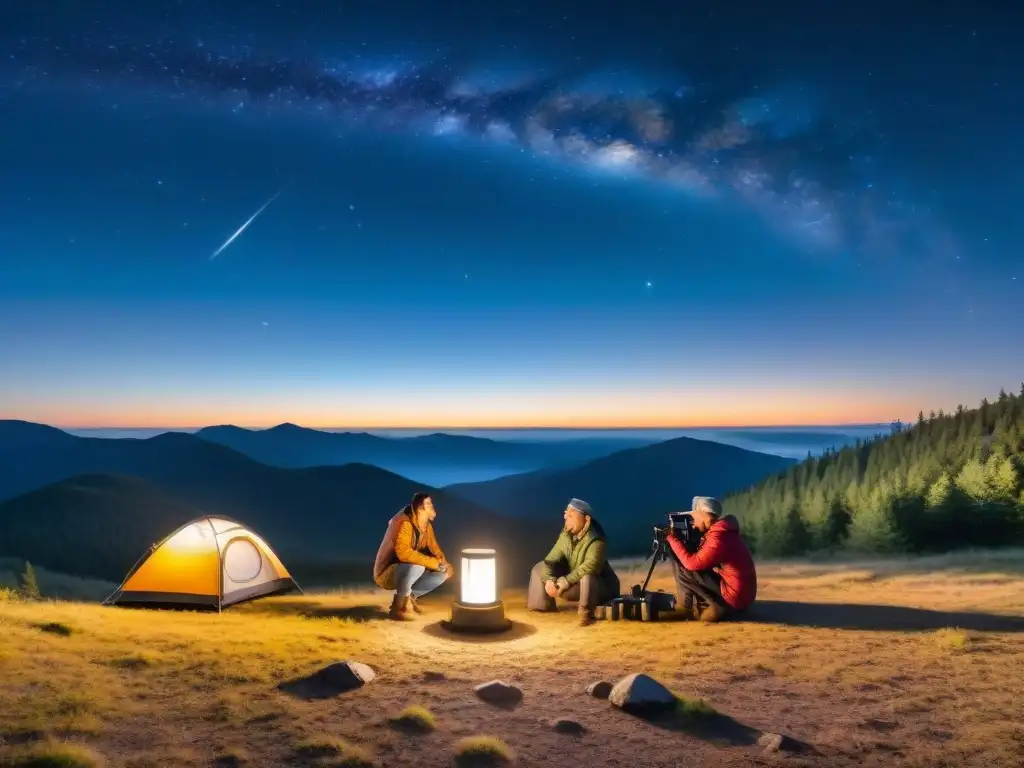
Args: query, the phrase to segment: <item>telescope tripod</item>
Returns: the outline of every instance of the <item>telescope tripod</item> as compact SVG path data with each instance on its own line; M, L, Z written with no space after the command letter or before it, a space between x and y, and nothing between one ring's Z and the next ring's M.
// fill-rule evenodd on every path
M643 597L646 592L656 566L661 561L666 561L671 557L675 557L667 542L667 537L661 537L658 541L651 556L651 563L642 586L638 585L634 585L631 589L631 593L632 597L637 598Z

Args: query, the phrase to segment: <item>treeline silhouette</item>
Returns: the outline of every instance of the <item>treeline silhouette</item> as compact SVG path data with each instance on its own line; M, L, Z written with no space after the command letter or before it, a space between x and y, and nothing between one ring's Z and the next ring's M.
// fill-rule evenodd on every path
M954 413L919 413L916 425L893 424L892 433L810 458L745 490L725 497L726 512L737 515L745 538L760 556L793 556L840 550L863 553L916 553L941 552L966 547L988 547L1020 544L1024 538L1024 383L1018 396L1001 391L995 403L983 398L978 408L957 407Z

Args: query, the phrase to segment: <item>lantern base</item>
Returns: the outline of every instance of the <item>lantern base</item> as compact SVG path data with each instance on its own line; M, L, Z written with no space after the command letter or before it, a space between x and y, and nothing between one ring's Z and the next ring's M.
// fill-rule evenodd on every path
M472 632L477 633L500 632L507 630L513 625L505 616L503 602L499 600L492 603L482 604L468 604L457 601L453 602L451 608L450 620L443 623L446 628L458 632Z

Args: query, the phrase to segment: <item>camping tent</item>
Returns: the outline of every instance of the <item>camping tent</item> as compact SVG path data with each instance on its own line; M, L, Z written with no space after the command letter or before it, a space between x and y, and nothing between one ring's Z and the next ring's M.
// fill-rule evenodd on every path
M131 570L119 588L104 601L104 605L124 605L219 609L239 602L281 593L301 590L280 560L262 538L242 524L220 516L198 518L182 526L151 548Z

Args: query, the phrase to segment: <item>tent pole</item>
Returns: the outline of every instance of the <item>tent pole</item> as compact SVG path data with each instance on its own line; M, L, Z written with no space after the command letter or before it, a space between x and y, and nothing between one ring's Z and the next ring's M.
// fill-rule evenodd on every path
M109 595L100 605L106 605L116 594L120 593L127 582L135 573L142 562L152 554L158 546L155 542L150 547L136 562L132 567L114 592Z
M222 613L222 604L224 588L224 579L223 556L218 535L211 520L208 516L206 520L209 525L213 534L218 556L218 584L219 582L217 601L218 613Z

